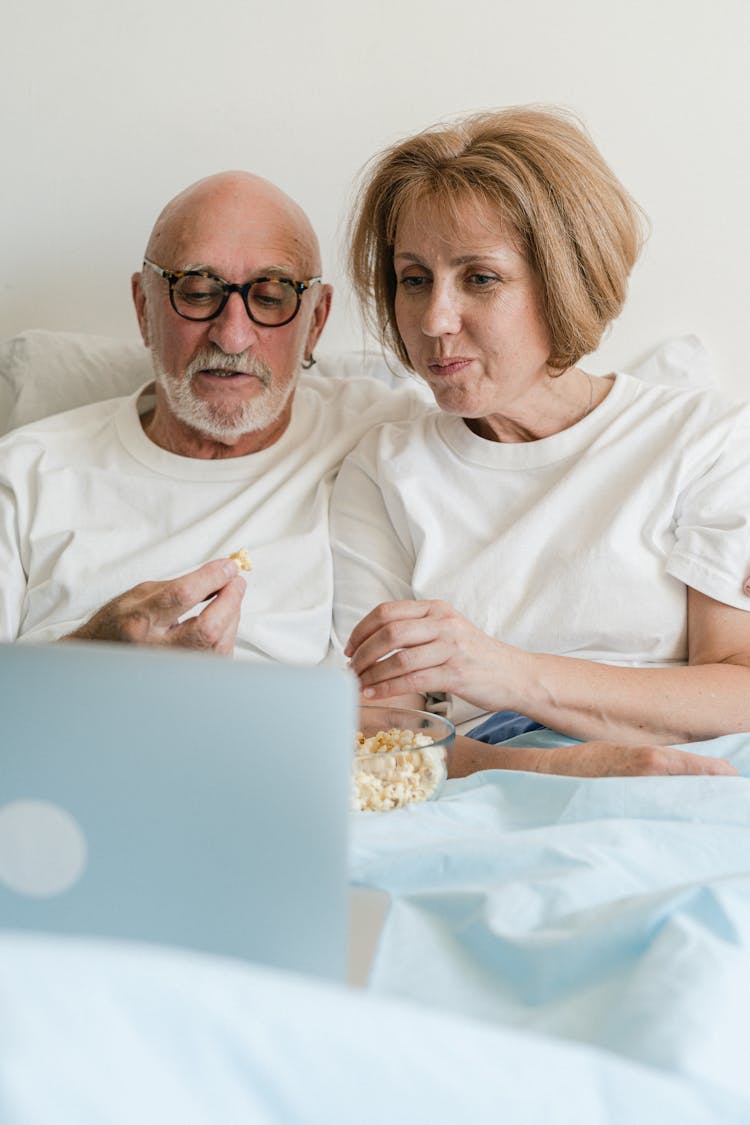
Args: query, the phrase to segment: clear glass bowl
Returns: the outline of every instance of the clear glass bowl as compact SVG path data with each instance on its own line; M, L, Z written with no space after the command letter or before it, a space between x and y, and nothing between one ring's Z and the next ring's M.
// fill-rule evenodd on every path
M456 736L453 723L441 716L419 710L364 703L360 708L359 736L353 760L353 783L352 806L356 811L387 811L416 802L432 800L438 797L447 776L447 753Z

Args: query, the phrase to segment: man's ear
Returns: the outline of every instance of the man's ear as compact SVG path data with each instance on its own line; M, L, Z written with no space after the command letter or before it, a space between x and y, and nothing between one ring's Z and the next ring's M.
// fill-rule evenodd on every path
M314 310L306 342L305 353L306 358L311 355L321 335L330 312L333 293L333 287L329 284L322 284Z
M144 282L142 273L134 273L131 278L131 293L138 321L140 332L144 343L146 347L150 346L148 327L148 319L146 311L146 296L144 290Z

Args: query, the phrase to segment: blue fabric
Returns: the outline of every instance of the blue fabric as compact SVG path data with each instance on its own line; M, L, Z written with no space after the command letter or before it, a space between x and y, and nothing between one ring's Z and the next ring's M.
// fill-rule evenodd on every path
M750 735L735 735L682 748L733 761L743 776L687 776L584 779L509 771L491 771L448 782L439 800L384 814L358 814L354 823L353 874L356 881L388 890L393 899L371 978L371 989L472 1016L503 1027L584 1043L670 1074L702 1079L743 1099L750 1115L750 1070L744 1061L750 1034ZM575 742L545 728L517 741L545 747Z
M490 744L498 744L511 738L531 731L543 729L543 725L518 712L505 710L494 713L481 723L467 732L467 737Z
M228 1125L384 1125L453 1125L464 1121L473 1125L670 1125L746 1125L748 1107L741 1099L701 1081L684 1080L585 1046L497 1027L267 969L216 958L105 942L0 935L0 1118L4 1125Z

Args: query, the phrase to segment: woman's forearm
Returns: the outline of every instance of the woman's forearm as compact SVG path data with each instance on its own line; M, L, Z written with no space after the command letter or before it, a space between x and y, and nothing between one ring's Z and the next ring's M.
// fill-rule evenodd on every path
M705 740L725 734L750 730L750 667L739 661L653 669L613 666L559 656L519 653L513 707L551 728L576 738L668 744Z
M516 710L555 730L581 740L667 745L713 738L723 734L750 730L750 614L688 591L689 665L652 668L611 665L564 656L528 652L493 638L441 601L414 601L382 603L354 629L346 650L362 686L364 698L373 702L414 692L449 692L485 711Z
M448 755L449 777L458 778L483 770L509 770L580 777L617 777L683 775L713 775L736 776L738 771L728 760L662 746L594 741L544 749L519 746L489 745L458 735Z

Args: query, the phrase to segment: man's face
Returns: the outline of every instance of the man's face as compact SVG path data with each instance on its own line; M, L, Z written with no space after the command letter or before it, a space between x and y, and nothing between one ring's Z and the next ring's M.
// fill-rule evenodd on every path
M134 289L142 331L151 351L157 383L157 413L167 414L172 434L181 430L232 446L245 434L260 437L266 432L282 433L290 414L294 388L303 359L310 354L325 321L330 297L327 287L316 285L304 293L295 319L279 328L256 325L249 317L240 294L232 293L220 315L209 321L192 321L179 316L170 304L168 282L146 266ZM167 270L205 269L225 281L243 283L268 274L302 281L317 273L315 251L304 227L283 201L255 183L221 183L179 208L152 240L149 256Z

